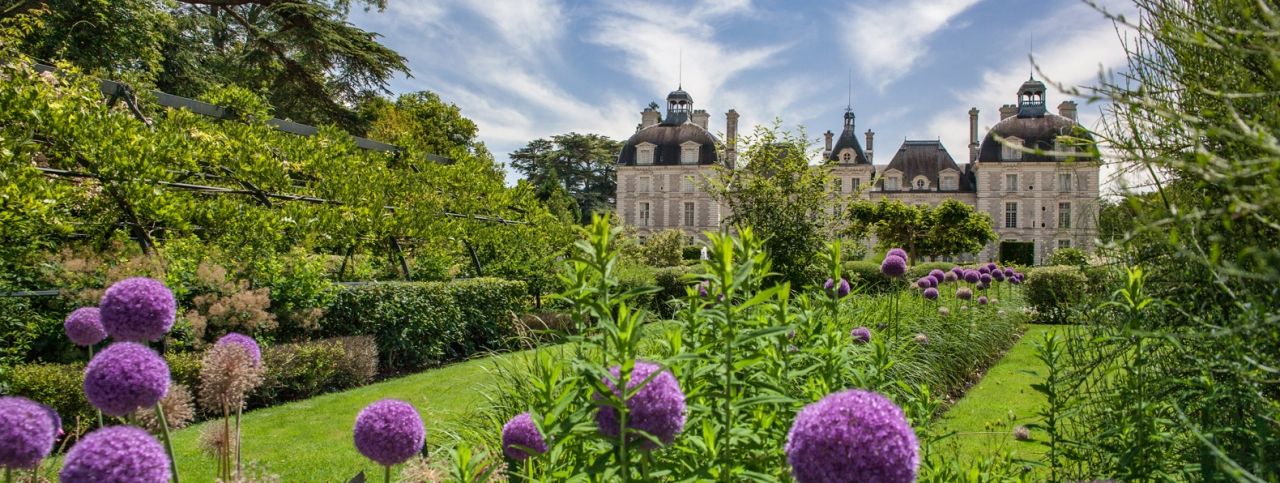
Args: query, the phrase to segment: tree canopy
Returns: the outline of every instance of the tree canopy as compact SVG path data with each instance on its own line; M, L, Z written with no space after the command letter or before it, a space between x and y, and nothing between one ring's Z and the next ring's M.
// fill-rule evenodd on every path
M592 214L612 209L616 198L616 159L623 143L602 135L571 132L553 136L549 139L542 138L534 140L510 155L512 166L535 186L558 181L576 202L580 224L589 222Z
M996 238L989 215L975 210L972 206L953 199L946 199L935 207L923 204L910 205L898 200L882 199L877 202L862 200L851 203L845 212L849 223L848 231L849 235L864 237L868 234L874 234L881 248L901 247L907 250L912 260L920 256L936 257L978 252L988 243Z

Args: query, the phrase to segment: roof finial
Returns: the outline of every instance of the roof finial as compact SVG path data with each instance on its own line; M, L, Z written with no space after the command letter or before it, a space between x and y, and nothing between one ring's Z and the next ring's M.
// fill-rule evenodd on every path
M1029 48L1029 55L1028 59L1029 63L1029 80L1034 80L1034 32L1030 33Z
M682 90L682 47L679 51L679 57L678 78L678 90Z
M848 71L848 101L846 111L852 111L851 107L852 89L852 78L851 67Z

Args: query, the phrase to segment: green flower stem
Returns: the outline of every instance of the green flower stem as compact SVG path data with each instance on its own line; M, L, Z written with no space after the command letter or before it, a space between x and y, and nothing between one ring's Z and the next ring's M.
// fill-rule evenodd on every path
M162 435L164 439L165 448L169 457L173 483L179 483L179 474L175 456L172 445L165 413L161 404L158 401L155 407L157 419L160 425Z
M391 465L384 466L384 483L390 483L391 479L391 467Z
M95 410L97 415L98 427L101 428L105 427L105 424L103 414L100 409L95 408ZM89 345L87 348L89 361L91 362L94 356L93 346Z
M12 468L6 468L5 471L5 482L7 483L11 483L14 481L13 476L13 472Z

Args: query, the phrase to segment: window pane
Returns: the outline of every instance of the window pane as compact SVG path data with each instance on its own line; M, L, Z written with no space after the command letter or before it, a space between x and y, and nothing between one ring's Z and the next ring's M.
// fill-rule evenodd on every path
M1005 228L1017 228L1017 203L1006 203L1005 218Z
M639 203L639 226L649 226L650 210L650 204L646 202Z
M684 205L684 226L694 226L694 203L690 202L686 202Z
M1018 179L1017 174L1007 174L1005 181L1005 191L1017 191Z
M1061 173L1058 175L1059 187L1059 191L1067 192L1072 190L1072 177L1070 173Z
M1071 207L1070 203L1059 203L1058 208L1059 228L1071 228Z

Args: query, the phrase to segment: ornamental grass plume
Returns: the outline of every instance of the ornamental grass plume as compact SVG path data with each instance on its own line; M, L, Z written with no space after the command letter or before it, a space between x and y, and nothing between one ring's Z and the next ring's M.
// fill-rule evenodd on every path
M109 346L91 360L85 369L83 387L86 396L90 403L105 414L113 416L125 416L139 409L155 406L169 389L170 373L167 363L159 354L144 345L133 342L117 342Z
M639 430L652 436L665 445L669 445L682 430L686 420L684 395L675 376L654 363L636 360L626 387L632 389L655 373L659 373L625 402L628 410L627 431ZM619 437L620 424L616 408L600 403L596 419L600 432L607 437L615 439ZM621 378L619 365L610 369L611 376L602 381L613 391L615 397L622 398L616 383ZM638 448L642 450L654 450L657 446L650 438L636 437L628 440L640 441ZM600 401L604 397L597 393L593 398Z
M548 450L548 446L543 435L528 412L524 412L515 416L503 426L502 435L502 443L504 454L514 460L524 460L532 456L543 454Z
M972 290L967 287L958 287L955 294L956 298L963 300L969 300L972 298L973 294Z
M939 291L935 288L931 287L924 290L922 295L925 299L932 300L937 300L939 296Z
M249 356L255 366L261 364L261 350L256 340L251 337L239 333L231 332L218 339L215 345L233 344L242 348Z
M8 396L0 398L0 468L4 468L7 476L11 476L13 470L33 468L50 453L59 434L61 424L58 415L48 407L22 397Z
M105 339L107 334L103 326L99 307L80 307L67 316L64 322L64 330L68 338L75 344L82 347L90 347Z
M181 384L172 384L164 397L159 401L168 429L180 429L187 426L195 419L195 409L193 396L186 386ZM158 433L165 428L160 423L155 407L141 408L133 414L140 425L150 431Z
M102 323L107 333L116 340L138 342L159 340L172 328L176 313L176 303L172 292L159 281L143 277L127 278L114 284L106 290L99 305Z
M881 265L881 270L884 275L893 278L901 277L905 274L907 266L905 259L900 257L890 255L885 257Z
M800 483L831 483L848 482L907 483L915 480L919 464L919 448L916 436L900 408L887 398L877 393L858 389L852 389L828 395L818 402L806 406L797 416L788 435L785 450L795 480Z
M389 482L391 467L404 462L421 452L425 441L425 428L417 410L409 403L393 399L383 399L367 406L357 416L353 432L355 446L361 454L385 467L385 481Z
M172 476L169 458L159 441L144 429L128 426L113 426L94 431L83 438L68 452L59 476L63 483L98 483L119 482L142 483L167 483Z
M980 278L980 273L975 270L965 270L963 276L964 280L968 283L975 283L979 282Z
M853 329L850 333L853 342L859 345L869 343L871 340L872 335L869 329L865 327L858 327Z

